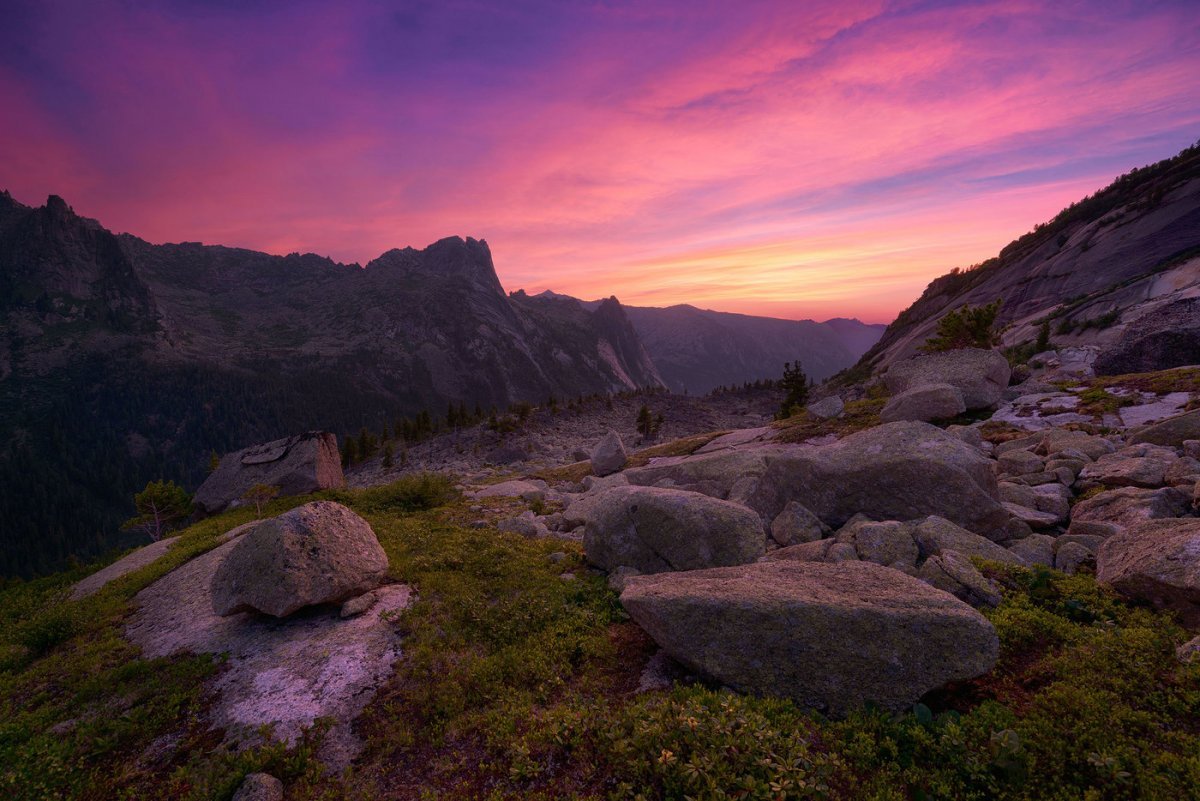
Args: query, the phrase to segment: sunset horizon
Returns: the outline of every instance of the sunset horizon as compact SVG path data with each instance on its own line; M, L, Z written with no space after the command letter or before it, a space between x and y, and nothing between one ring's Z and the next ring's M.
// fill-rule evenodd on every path
M697 307L790 319L846 317L887 324L938 275L989 259L1011 240L1131 169L1170 157L1198 139L1200 104L1193 87L1200 65L1196 28L1187 4L1063 6L1034 3L750 5L735 10L709 7L458 3L391 9L365 1L329 11L313 7L238 9L179 2L149 10L65 3L24 6L0 41L0 102L15 112L0 136L0 185L25 205L59 194L81 214L152 242L198 241L275 253L308 252L362 265L390 248L417 247L454 235L488 240L503 287L594 298L615 295L629 305Z

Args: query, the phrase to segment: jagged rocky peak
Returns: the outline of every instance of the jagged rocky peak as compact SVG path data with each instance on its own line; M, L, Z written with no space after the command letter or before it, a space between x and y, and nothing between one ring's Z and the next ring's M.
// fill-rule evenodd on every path
M411 275L420 275L440 279L465 279L483 288L503 295L503 290L496 272L490 248L485 240L453 236L439 240L420 250L410 247L389 250L367 265L367 269L380 268L399 270Z

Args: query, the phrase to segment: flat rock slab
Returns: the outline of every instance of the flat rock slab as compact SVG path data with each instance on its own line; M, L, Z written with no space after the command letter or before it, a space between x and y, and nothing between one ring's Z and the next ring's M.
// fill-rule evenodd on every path
M694 452L702 454L759 442L769 441L777 436L779 430L767 426L755 428L736 430L715 438Z
M71 596L72 600L78 600L91 596L113 581L151 564L167 553L173 543L177 541L179 537L171 537L150 544L136 550L78 582L72 587Z
M976 677L991 669L998 655L998 638L991 624L972 608L951 595L895 570L865 562L826 563L771 561L739 566L629 578L620 600L631 616L667 653L687 667L742 691L787 697L834 715L842 715L871 701L891 710L905 709L927 692L948 682Z
M238 543L234 540L196 558L153 583L134 598L139 607L127 625L126 635L150 659L179 653L228 654L228 660L212 686L215 699L210 709L212 725L226 730L227 736L252 739L255 728L273 723L275 738L292 745L320 717L329 716L337 721L326 737L321 757L335 767L346 766L361 747L350 726L390 674L400 651L398 634L385 616L408 607L413 593L407 585L397 584L378 589L378 601L363 614L347 619L340 618L338 607L314 608L282 620L247 612L220 618L214 613L210 584L219 564Z
M546 488L545 484L518 479L501 482L473 490L470 495L475 498L521 498L526 499L543 498Z
M1138 405L1124 407L1117 411L1122 424L1127 427L1131 427L1149 424L1180 414L1191 398L1191 394L1187 392L1174 392Z
M1092 417L1073 411L1078 406L1078 396L1063 392L1026 394L1000 406L990 419L996 422L1003 422L1028 431L1037 431L1073 423L1092 422Z

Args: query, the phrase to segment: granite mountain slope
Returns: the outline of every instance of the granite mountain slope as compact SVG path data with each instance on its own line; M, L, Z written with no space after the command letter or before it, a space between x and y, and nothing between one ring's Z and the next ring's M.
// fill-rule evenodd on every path
M947 312L965 305L984 304L1003 299L997 322L1004 326L1003 345L1010 346L1035 342L1040 327L1048 321L1054 344L1062 346L1089 346L1101 351L1117 346L1128 333L1136 333L1138 320L1161 308L1200 295L1200 143L1174 157L1127 173L1099 192L1076 203L1004 248L999 255L967 270L955 270L931 282L923 294L890 325L878 343L864 357L863 364L879 370L914 353L934 331L938 320ZM1161 369L1171 365L1155 364L1140 369Z

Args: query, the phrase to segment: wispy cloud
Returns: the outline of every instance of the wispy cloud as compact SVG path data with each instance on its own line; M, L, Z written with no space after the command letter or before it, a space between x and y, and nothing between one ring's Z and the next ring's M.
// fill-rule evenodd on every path
M386 249L457 234L487 237L505 285L659 304L680 302L788 316L857 315L884 322L909 303L932 276L991 256L1007 241L1128 168L1172 154L1200 137L1200 32L1191 3L660 3L486 2L390 3L360 0L343 4L265 4L50 2L17 4L0 36L0 183L28 203L61 193L81 212L155 241L204 240L284 252L304 249L362 263Z

